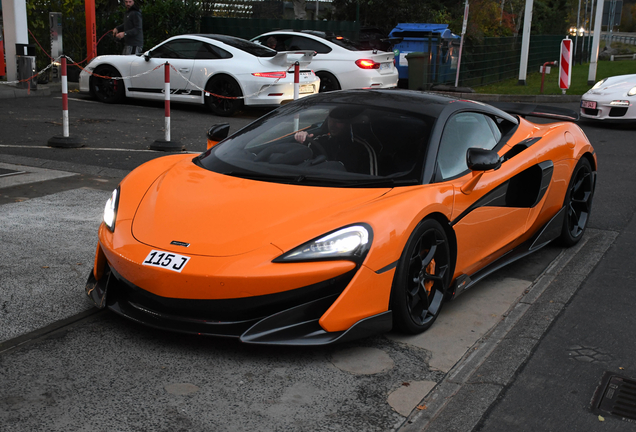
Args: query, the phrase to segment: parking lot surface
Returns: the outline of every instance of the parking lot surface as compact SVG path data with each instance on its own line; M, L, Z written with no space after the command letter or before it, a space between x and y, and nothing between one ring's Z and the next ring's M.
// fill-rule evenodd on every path
M71 102L72 132L87 142L82 149L55 149L47 147L46 139L59 131L58 98L54 96L11 101L0 100L0 128L12 131L0 137L0 326L0 430L107 431L167 430L200 431L305 431L324 430L357 431L473 430L504 389L510 386L541 340L617 238L617 230L607 224L592 224L583 242L571 250L551 246L494 274L447 306L431 330L416 336L405 336L394 332L346 344L314 348L279 348L243 345L234 340L179 335L147 328L90 306L83 289L92 264L103 207L113 188L134 167L161 154L148 150L149 142L161 137L163 107L153 104L102 105L81 97ZM205 129L217 120L201 109L178 107L174 117L174 136L192 152L205 150ZM230 121L234 131L255 118L262 112L249 112Z

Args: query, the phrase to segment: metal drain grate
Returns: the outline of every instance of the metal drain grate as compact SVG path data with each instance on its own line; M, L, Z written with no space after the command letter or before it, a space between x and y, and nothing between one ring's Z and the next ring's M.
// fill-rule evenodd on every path
M603 374L600 385L597 388L591 403L591 409L595 414L616 416L630 422L636 422L636 379L625 377L608 371Z

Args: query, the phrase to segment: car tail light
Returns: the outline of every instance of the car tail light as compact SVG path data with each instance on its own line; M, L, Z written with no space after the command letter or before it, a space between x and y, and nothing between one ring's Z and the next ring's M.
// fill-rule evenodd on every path
M285 78L286 76L286 71L280 71L276 72L262 72L252 73L253 76L269 78L274 78L278 79Z
M379 69L380 67L380 63L378 63L372 60L368 59L360 59L355 62L357 66L363 69Z

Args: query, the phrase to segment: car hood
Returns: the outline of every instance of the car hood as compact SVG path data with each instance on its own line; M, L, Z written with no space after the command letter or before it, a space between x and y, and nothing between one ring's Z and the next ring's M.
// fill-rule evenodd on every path
M629 90L636 86L636 73L631 75L627 75L612 77L608 78L599 88L588 91L585 95L610 95L614 94L618 96L625 96Z
M157 178L142 198L133 220L132 233L137 240L154 248L191 255L220 256L233 256L246 253L267 245L275 245L283 252L286 247L295 247L340 226L357 221L346 221L346 211L383 195L391 189L333 188L282 184L238 178L211 172L196 165L189 159L177 164Z

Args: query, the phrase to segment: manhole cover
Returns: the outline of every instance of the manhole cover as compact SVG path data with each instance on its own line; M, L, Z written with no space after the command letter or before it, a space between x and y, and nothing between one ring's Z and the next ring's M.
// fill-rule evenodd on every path
M636 422L636 379L621 376L609 371L604 373L599 386L596 390L591 405L591 409L595 414L604 415L610 415L619 417L626 421L632 422Z

